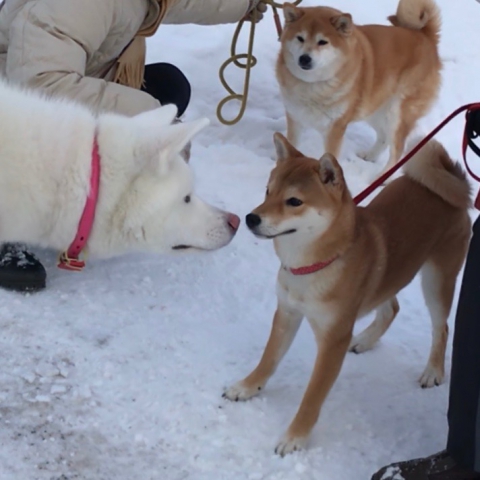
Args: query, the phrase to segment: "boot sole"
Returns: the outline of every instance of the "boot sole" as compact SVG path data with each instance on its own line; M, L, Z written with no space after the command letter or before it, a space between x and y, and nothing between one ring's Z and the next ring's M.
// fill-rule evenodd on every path
M29 278L26 276L18 279L12 278L4 279L0 281L0 287L7 290L25 293L32 292L36 292L42 290L46 288L46 278Z

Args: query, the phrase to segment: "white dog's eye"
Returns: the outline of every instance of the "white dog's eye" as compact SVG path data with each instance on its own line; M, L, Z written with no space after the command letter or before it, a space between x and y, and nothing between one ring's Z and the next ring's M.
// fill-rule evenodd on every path
M190 203L191 199L191 197L192 196L188 195L184 197L184 202L186 203Z
M323 40L320 40L316 43L320 46L323 46L329 43L328 42L328 41L321 39Z
M304 38L302 36L298 36L296 37L297 39L300 43L304 43Z

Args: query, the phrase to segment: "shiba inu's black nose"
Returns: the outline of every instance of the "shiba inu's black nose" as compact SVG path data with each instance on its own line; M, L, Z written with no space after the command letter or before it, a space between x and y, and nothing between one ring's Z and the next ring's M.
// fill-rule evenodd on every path
M255 214L254 214L251 213L246 215L246 223L248 227L248 228L252 229L260 225L261 221L261 217Z
M311 56L307 54L304 54L300 56L298 62L301 68L307 70L311 69L312 67L312 60Z

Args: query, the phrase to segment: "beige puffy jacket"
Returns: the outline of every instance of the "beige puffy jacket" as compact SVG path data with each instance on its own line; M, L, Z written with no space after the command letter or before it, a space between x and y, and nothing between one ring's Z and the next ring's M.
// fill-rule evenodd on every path
M158 101L146 93L111 81L114 77L116 60L138 31L147 26L158 10L158 2L153 0L5 0L0 9L0 74L13 82L35 87L52 94L62 94L89 105L97 111L106 110L131 115L157 107ZM250 4L249 0L178 0L168 12L162 23L169 24L193 23L206 25L237 22L246 14Z

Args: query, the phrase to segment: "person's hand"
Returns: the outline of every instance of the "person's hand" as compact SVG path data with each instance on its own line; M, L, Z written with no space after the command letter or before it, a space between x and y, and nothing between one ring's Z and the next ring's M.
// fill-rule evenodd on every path
M263 18L264 14L267 10L267 4L262 0L250 0L250 6L248 12L245 17L245 20L250 21L254 21L258 22Z

